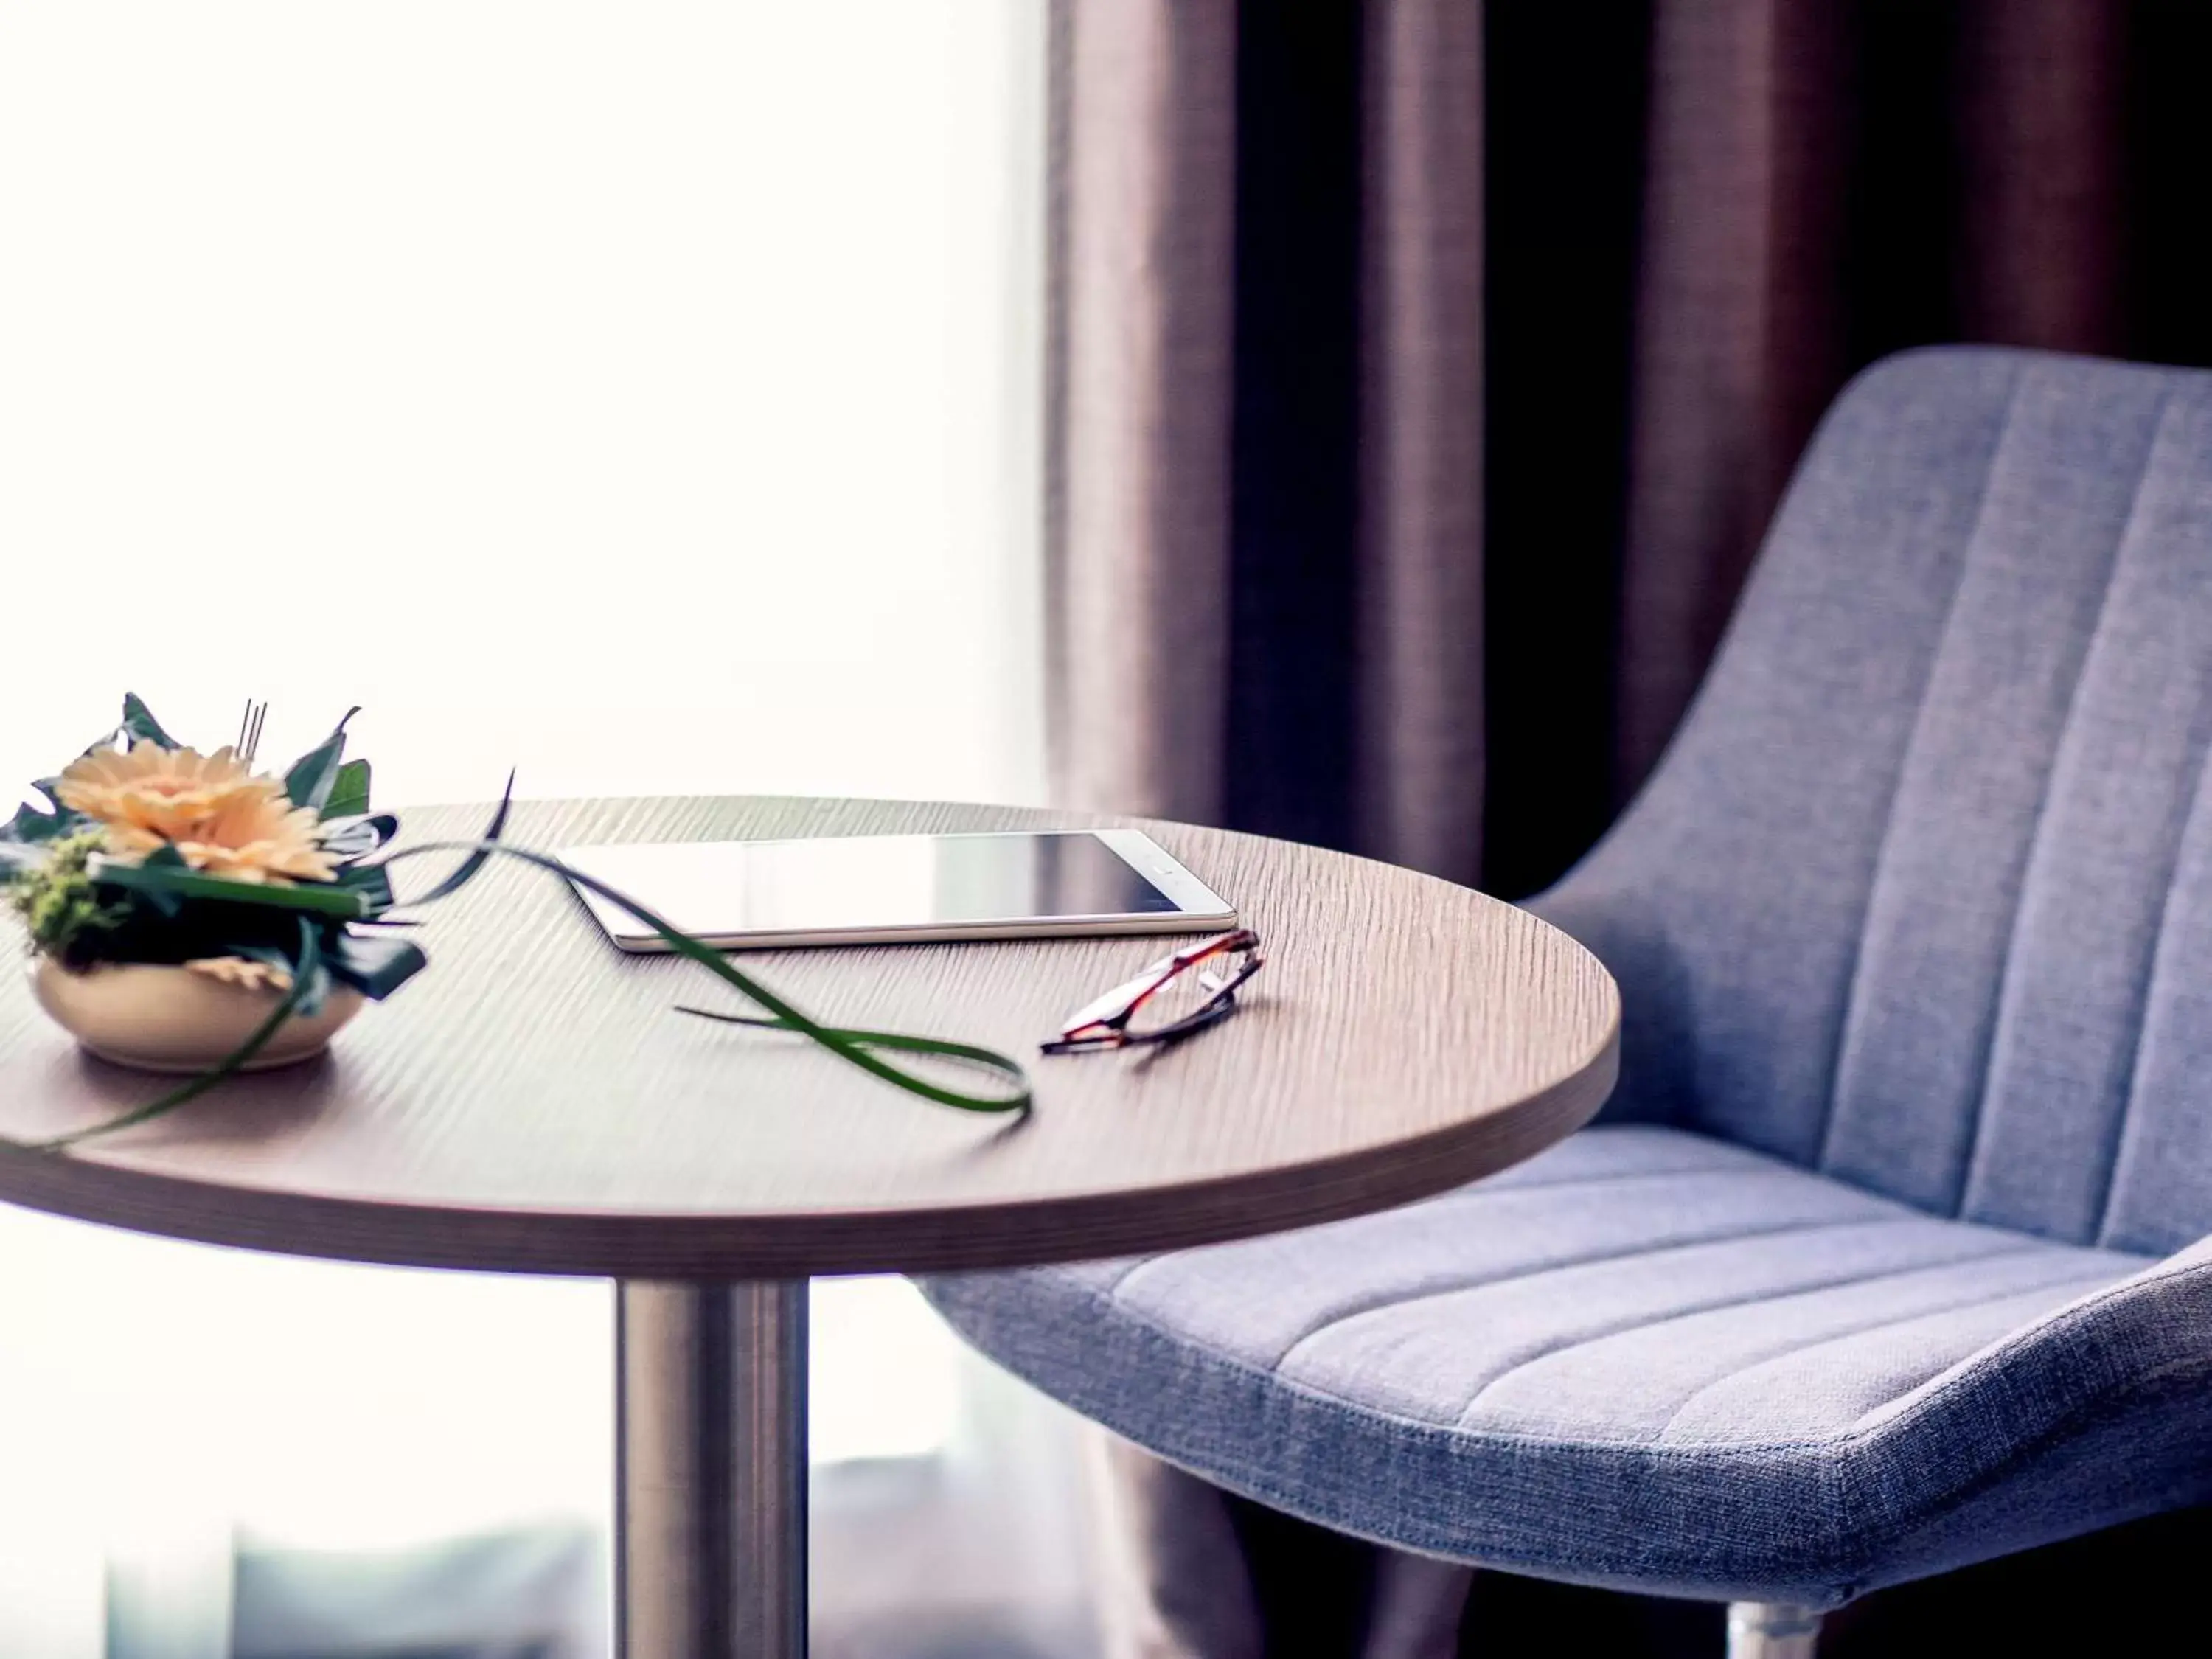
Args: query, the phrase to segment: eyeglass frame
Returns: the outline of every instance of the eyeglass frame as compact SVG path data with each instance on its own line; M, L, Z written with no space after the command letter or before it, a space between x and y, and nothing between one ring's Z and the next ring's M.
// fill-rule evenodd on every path
M1257 933L1241 927L1184 948L1157 961L1138 975L1081 1007L1062 1024L1059 1036L1039 1044L1041 1054L1054 1054L1109 1051L1136 1044L1175 1042L1219 1020L1236 1008L1235 992L1266 964ZM1211 957L1234 951L1249 951L1249 958L1234 977L1214 988L1214 994L1194 1012L1158 1030L1132 1034L1127 1028L1144 1003L1182 974L1197 968Z

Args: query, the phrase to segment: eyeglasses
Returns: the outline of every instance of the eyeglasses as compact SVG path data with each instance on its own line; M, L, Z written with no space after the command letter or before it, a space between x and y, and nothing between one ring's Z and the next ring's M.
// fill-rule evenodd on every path
M1110 1049L1137 1043L1172 1042L1219 1020L1235 1009L1235 991L1264 965L1257 934L1248 929L1237 929L1185 948L1152 964L1139 975L1079 1010L1064 1023L1058 1037L1040 1045L1045 1054Z

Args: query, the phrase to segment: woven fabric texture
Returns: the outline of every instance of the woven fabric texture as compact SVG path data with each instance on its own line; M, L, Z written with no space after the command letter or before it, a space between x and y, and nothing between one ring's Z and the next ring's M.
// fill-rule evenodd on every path
M1837 1603L1864 1590L2212 1495L2212 375L2002 350L1946 348L1895 357L1862 375L1832 409L1799 470L1707 684L1650 784L1596 851L1533 908L1596 950L1624 989L1624 1081L1601 1125L1521 1169L1431 1203L1328 1228L1146 1261L939 1280L931 1293L959 1328L1020 1374L1133 1440L1235 1490L1381 1542L1565 1579L1702 1596Z

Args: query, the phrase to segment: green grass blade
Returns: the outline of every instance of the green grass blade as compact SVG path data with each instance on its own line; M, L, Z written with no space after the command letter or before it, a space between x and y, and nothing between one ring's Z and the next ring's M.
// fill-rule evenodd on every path
M469 854L459 866L427 892L408 902L410 905L434 902L459 891L477 875L498 844L512 808L515 774L511 771L501 799L489 824L474 842L447 844L452 848L469 848ZM397 859L423 849L409 849L408 854L392 854L369 868L383 869Z
M286 1021L301 1007L323 972L318 928L308 918L300 918L299 954L292 965L293 982L268 1018L240 1045L222 1061L149 1103L106 1121L31 1145L31 1150L58 1151L156 1119L204 1094L237 1073L269 1043Z
M283 780L287 796L295 806L305 806L322 815L335 791L342 766L347 726L359 708L349 708L329 737L315 748L299 757L287 771Z
M167 749L177 750L185 746L168 734L143 700L133 693L126 693L124 699L120 730L134 742L150 741Z
M467 850L473 856L507 856L524 861L603 897L647 926L676 953L698 963L774 1017L777 1027L809 1037L842 1059L897 1087L940 1104L978 1113L1027 1112L1034 1100L1027 1072L1019 1061L997 1050L903 1034L854 1032L820 1024L706 945L618 890L545 854L500 842L433 843L403 849L382 860L382 868L411 857ZM958 1059L996 1072L1009 1079L1013 1092L1003 1095L981 1095L946 1088L902 1068L872 1051L880 1047ZM402 899L401 908L425 901Z
M182 900L218 901L354 921L370 913L373 896L353 887L334 884L302 884L287 886L233 881L172 864L128 865L105 857L94 857L89 872L97 883L135 892Z

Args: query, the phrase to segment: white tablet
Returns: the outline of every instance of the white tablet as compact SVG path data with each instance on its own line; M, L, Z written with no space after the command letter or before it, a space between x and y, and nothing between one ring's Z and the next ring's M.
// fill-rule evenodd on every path
M1237 925L1234 908L1145 834L1127 829L819 838L783 841L602 845L568 848L558 855L573 868L620 891L692 936L721 948L744 949L939 940L1222 931ZM575 890L615 944L626 951L649 952L668 948L649 928L602 896L580 886Z

